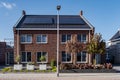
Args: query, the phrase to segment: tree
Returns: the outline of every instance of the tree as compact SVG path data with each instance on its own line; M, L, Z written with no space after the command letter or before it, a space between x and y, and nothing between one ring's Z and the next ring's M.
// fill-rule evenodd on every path
M17 55L15 59L15 60L17 63L18 65L20 62L20 55Z
M71 52L73 57L74 55L73 59L73 63L75 66L76 62L76 54L83 50L85 48L84 44L79 42L77 39L77 35L73 35L70 41L69 39L66 43L66 48L65 46L66 52L71 54Z
M106 47L105 42L102 38L102 35L100 33L96 33L92 38L90 42L87 47L88 54L89 53L94 54L94 61L95 59L95 54L101 54L105 53L105 49Z

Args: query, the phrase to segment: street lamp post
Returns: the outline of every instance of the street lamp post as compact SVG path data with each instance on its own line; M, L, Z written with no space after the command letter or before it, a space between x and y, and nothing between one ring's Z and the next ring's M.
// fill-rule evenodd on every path
M59 11L61 7L60 5L57 5L57 77L59 77Z

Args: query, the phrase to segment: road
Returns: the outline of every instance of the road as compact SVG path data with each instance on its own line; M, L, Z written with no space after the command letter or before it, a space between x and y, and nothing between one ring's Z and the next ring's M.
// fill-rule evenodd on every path
M56 78L56 73L4 73L6 74L0 73L0 80L120 80L120 73L81 73L83 74L79 73L63 73L59 75L61 76L57 77Z

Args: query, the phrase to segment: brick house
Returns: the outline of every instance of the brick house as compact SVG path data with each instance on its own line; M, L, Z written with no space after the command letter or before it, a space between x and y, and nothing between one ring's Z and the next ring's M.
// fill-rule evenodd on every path
M14 57L16 57L18 55L22 56L21 57L21 63L33 62L37 63L41 63L40 58L41 56L45 56L46 60L44 63L50 63L52 59L56 60L57 56L57 15L26 15L25 11L23 11L22 16L18 21L14 27L13 29L14 31ZM89 42L91 37L94 33L94 27L84 18L82 10L80 14L81 15L60 15L60 25L59 30L60 28L59 47L59 58L61 63L72 63L72 58L71 54L67 54L65 51L65 43L66 41L71 39L71 36L76 34L79 41L85 45L86 45L86 42ZM87 63L92 59L88 59L88 54L86 50L83 51L78 53L77 54L77 63Z
M110 59L111 63L116 64L120 64L120 30L118 30L111 38L108 42L107 52L108 56L107 54L107 59Z
M12 48L9 44L8 46L6 42L0 42L0 65L7 65L15 63L14 62L13 58L14 60L13 50L13 46Z

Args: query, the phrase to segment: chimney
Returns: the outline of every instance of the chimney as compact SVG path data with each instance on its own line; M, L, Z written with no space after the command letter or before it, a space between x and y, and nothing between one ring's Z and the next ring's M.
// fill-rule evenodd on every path
M26 13L24 9L22 12L22 15L26 15Z
M80 12L80 16L82 16L83 15L83 11L81 10Z

